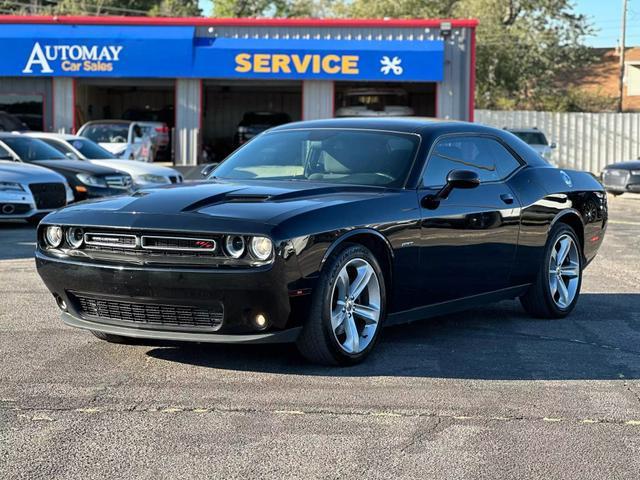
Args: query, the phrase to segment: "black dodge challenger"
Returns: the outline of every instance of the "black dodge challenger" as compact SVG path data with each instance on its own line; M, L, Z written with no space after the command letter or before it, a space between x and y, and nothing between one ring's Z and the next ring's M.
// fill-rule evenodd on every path
M607 198L600 183L591 174L552 168L532 149L509 132L467 123L400 118L326 120L286 124L261 134L232 154L213 171L206 183L152 190L68 207L48 215L38 227L37 270L55 298L66 324L92 331L100 339L115 342L149 339L204 342L250 343L295 341L304 357L323 364L351 364L362 360L374 348L382 326L421 319L504 299L519 298L526 311L536 317L559 318L571 313L578 299L583 271L601 245L607 222Z

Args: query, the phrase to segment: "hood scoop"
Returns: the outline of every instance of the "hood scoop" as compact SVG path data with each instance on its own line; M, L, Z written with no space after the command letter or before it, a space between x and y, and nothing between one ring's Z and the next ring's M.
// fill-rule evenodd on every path
M271 195L259 194L247 194L230 192L226 192L205 198L191 204L184 208L182 211L186 212L193 211L223 203L259 203L267 201L273 197Z

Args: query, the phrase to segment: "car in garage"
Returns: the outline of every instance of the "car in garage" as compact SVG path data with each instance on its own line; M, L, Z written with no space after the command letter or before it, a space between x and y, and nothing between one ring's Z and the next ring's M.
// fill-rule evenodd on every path
M63 134L36 132L29 132L24 135L39 139L56 149L71 159L81 160L105 167L116 169L130 175L135 189L155 187L183 182L183 177L177 170L167 167L146 163L119 159L102 147L87 138L69 134Z
M78 136L86 137L98 144L119 158L127 160L134 160L146 162L153 162L156 154L148 128L143 126L140 122L136 122L124 120L98 120L85 123L77 132Z
M237 127L233 142L235 147L242 145L259 134L270 128L291 122L291 118L287 113L281 112L246 112Z
M408 116L415 115L415 112L409 105L408 93L403 89L397 88L355 88L347 90L344 94L341 105L335 112L335 117L385 117Z
M92 164L85 161L70 159L59 151L40 140L16 133L0 133L0 146L12 161L33 164L53 170L64 177L72 189L76 201L123 194L132 192L133 183L130 175L114 169Z
M74 200L73 193L63 176L43 167L15 162L8 153L0 145L0 221L13 220L26 220L33 223L37 222L48 213L66 205Z
M47 216L38 228L37 270L59 305L64 323L91 331L100 339L117 343L135 338L201 342L254 343L294 341L305 358L321 364L354 364L364 359L374 348L383 325L400 324L500 300L518 298L530 316L559 319L570 314L578 301L583 270L594 258L602 242L607 224L607 199L602 186L590 173L555 169L518 138L502 130L463 122L365 118L296 122L268 130L234 152L211 172L208 182L178 188L170 187L68 207Z
M615 196L628 192L640 193L640 160L632 160L634 161L621 162L609 165L604 168L601 174L602 182L607 192Z

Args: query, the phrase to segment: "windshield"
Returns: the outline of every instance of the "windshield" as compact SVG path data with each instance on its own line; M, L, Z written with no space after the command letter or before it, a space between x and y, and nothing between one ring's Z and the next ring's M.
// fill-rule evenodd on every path
M129 124L93 124L86 127L80 134L82 136L98 143L127 143L128 140Z
M419 137L411 134L373 131L320 129L267 132L257 137L235 152L212 172L212 177L231 179L270 179L291 180L399 187L403 185L411 167L419 144Z
M530 145L547 145L548 143L546 138L544 134L540 132L512 132L518 137L526 143Z
M16 153L21 160L27 162L43 160L63 160L68 159L62 153L38 139L17 136L15 137L5 137L1 139L8 147Z
M99 145L88 139L83 139L77 138L69 141L69 143L85 157L90 160L109 159L117 159L114 155Z

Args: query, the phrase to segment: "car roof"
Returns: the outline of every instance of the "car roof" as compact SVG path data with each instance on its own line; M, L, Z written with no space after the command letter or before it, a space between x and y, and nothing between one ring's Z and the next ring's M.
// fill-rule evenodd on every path
M125 124L138 123L140 122L132 120L114 119L105 119L101 120L94 120L87 122L83 125L83 127L88 125L99 124L107 124L120 123Z
M306 128L341 128L372 130L379 130L423 134L421 135L431 134L438 135L446 133L491 133L495 134L500 131L492 127L474 123L426 117L386 117L382 118L360 117L350 117L348 118L340 118L295 122L276 127L271 131L282 130L288 130Z
M510 132L535 133L545 133L536 127L526 128L509 128L505 127L505 130Z
M39 132L26 132L21 135L26 136L37 138L49 138L54 139L65 140L84 139L84 137L80 137L76 135L69 134L63 133Z

